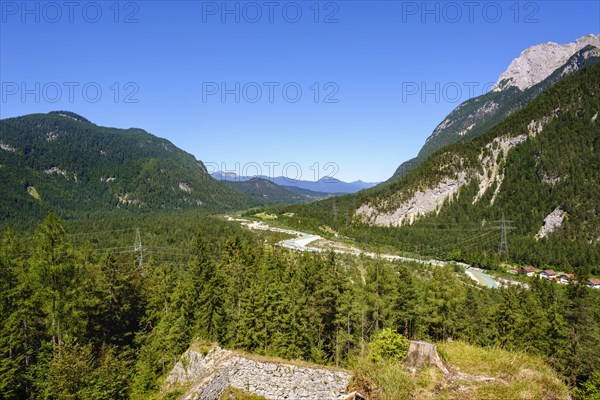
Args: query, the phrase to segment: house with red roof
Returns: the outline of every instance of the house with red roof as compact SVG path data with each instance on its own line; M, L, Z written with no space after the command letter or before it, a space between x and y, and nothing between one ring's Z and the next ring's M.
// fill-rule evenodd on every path
M575 281L575 275L571 274L569 274L559 273L557 283L561 284L565 284L565 285Z
M590 278L588 281L588 287L595 289L600 290L600 279L598 278Z
M536 272L536 269L532 266L526 266L521 268L521 272L529 277L531 277L535 276Z
M543 271L539 274L540 278L545 278L543 279L551 280L555 279L557 274L556 273L554 270L548 269Z

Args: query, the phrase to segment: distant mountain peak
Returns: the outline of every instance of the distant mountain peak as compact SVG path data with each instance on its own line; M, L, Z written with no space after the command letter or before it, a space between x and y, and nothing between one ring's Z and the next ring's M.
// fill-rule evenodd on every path
M574 42L562 45L552 42L548 42L530 47L522 52L519 57L513 60L506 71L502 73L492 90L497 92L512 87L516 87L522 91L533 86L542 81L552 74L555 70L565 64L571 56L583 48L589 45L600 48L600 35L591 34L580 38Z
M336 178L329 176L325 176L321 178L316 182L327 183L338 183L342 182L342 181Z

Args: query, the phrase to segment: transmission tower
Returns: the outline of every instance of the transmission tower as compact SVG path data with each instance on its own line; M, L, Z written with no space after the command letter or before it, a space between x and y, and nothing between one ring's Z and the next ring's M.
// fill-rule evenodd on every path
M508 254L508 247L507 232L516 228L511 227L512 221L506 219L503 213L501 221L494 221L500 225L494 228L500 230L500 243L498 249L498 253L503 254Z
M143 251L141 239L140 229L136 227L136 236L134 246L134 251L137 255L137 257L138 267L142 268L143 266Z

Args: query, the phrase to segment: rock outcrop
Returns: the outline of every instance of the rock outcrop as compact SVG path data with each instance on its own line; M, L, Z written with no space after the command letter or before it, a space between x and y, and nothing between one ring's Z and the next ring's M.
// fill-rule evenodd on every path
M315 399L326 400L342 399L347 396L346 392L352 376L350 372L342 370L267 361L222 349L216 346L204 354L191 348L186 351L166 379L164 389L168 390L177 386L189 388L183 398L187 400L218 400L222 394L229 386L247 393L261 396L267 399L277 400L282 399L311 400Z
M536 235L534 239L538 240L546 237L561 227L563 223L566 216L565 212L559 208L555 208L544 220L544 224Z
M493 184L496 183L496 187L490 203L493 204L502 184L504 178L504 174L501 168L507 157L510 150L527 139L527 135L520 135L515 137L511 137L505 136L496 138L491 142L487 144L480 154L479 161L481 163L483 170L478 176L479 182L479 189L477 194L473 200L473 204L479 201Z
M493 91L500 91L512 86L524 90L544 80L558 68L565 64L570 57L575 53L588 45L600 47L600 35L590 35L579 38L576 42L563 45L551 42L533 46L523 51L518 58L514 59L508 68L499 78L494 86Z
M409 199L394 210L390 212L378 212L376 207L366 204L359 207L355 212L355 216L368 223L380 226L400 226L407 221L411 224L419 217L435 211L439 210L445 202L451 200L454 195L456 195L461 187L468 183L466 172L461 172L455 177L448 177L434 187L418 191Z

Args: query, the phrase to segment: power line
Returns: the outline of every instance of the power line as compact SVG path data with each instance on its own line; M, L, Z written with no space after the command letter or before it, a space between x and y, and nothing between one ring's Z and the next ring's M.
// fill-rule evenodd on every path
M118 229L98 231L87 232L73 233L65 233L64 235L65 237L88 236L94 236L100 234L105 234L118 232L122 232L133 231L138 228L125 228L121 229ZM21 237L32 237L32 238L36 236L36 233L19 233L20 238Z
M136 227L136 234L134 246L134 252L136 252L137 256L138 266L139 268L143 268L143 251L141 239L140 229Z
M488 231L479 234L456 242L450 242L444 245L438 246L432 246L432 248L439 250L447 250L454 247L471 246L475 247L479 245L484 242L479 242L472 244L467 245L467 243L471 243L471 242L479 240L481 241L485 238L489 239L492 233L492 232Z
M106 233L122 232L131 231L135 230L140 228L125 228L121 229L107 230L102 231L86 232L65 234L65 236L89 236Z

